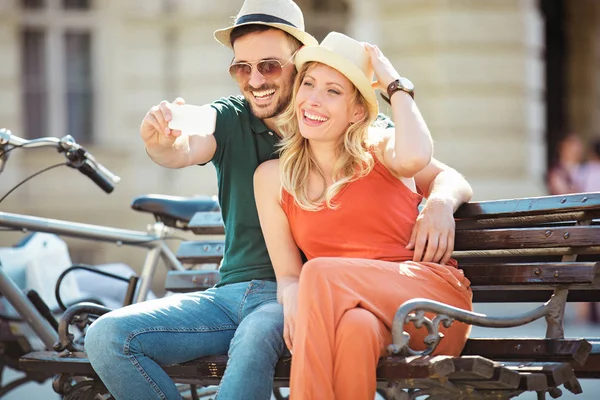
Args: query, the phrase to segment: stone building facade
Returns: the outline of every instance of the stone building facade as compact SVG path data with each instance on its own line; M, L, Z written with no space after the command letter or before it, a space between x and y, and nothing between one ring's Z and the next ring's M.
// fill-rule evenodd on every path
M237 87L226 72L232 53L213 39L212 31L227 24L242 4L237 0L0 0L0 125L22 136L70 134L85 143L101 162L122 177L122 184L108 197L83 176L72 170L55 169L24 185L0 205L1 210L144 230L149 218L128 209L132 197L150 192L176 195L217 194L213 167L170 170L158 167L148 160L138 135L140 121L149 108L163 99L185 98L188 103L203 104L224 95L237 93ZM561 132L549 126L548 121L561 121L560 131L574 130L587 137L600 133L600 76L600 2L592 0L559 1L563 9L549 11L546 0L297 0L305 14L308 30L320 39L332 29L378 44L402 74L410 77L417 87L416 100L435 138L435 156L464 173L474 187L476 200L540 195L546 193L543 180L547 165L547 154ZM53 150L14 151L0 180L1 193L33 172L61 160ZM107 262L121 260L138 266L140 253L80 242L73 242L74 257L84 261ZM563 81L551 82L556 66L547 60L548 48L565 48L558 72ZM556 20L562 42L547 38ZM14 236L5 234L0 243L8 245Z

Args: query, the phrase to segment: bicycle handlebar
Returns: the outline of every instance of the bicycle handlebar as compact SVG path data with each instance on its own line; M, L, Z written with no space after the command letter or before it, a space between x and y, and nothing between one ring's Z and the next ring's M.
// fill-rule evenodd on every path
M102 189L107 193L111 193L121 178L113 173L101 164L83 147L76 142L72 136L68 135L62 138L50 137L45 137L29 140L24 139L14 135L10 130L4 129L0 129L0 173L8 157L8 151L7 146L30 148L28 147L55 147L59 152L64 153L68 161L66 165L78 170L88 177Z

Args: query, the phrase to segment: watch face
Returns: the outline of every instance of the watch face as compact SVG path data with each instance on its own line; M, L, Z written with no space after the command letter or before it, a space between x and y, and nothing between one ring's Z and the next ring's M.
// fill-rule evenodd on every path
M403 87L410 91L414 91L414 85L408 78L402 77L400 79L400 83L401 83Z

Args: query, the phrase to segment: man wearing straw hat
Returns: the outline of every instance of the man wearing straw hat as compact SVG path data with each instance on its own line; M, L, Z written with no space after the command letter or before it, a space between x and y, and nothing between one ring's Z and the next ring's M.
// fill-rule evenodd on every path
M228 353L229 362L217 393L218 399L270 399L275 365L284 351L282 306L278 303L275 276L260 228L253 192L253 173L261 163L276 156L275 151L280 138L275 120L290 102L295 74L294 56L302 45L316 45L317 41L304 30L304 20L300 8L291 0L246 0L236 18L234 25L214 32L216 40L233 50L234 58L228 70L238 84L242 95L222 98L199 110L204 120L190 133L175 129L173 115L183 100L179 99L172 103L163 102L149 110L142 123L140 132L149 157L158 164L172 169L212 162L217 172L220 204L225 224L226 239L224 257L220 269L221 281L217 286L203 292L184 294L130 306L109 313L97 320L88 330L85 347L94 369L116 399L180 399L176 386L159 365L179 363L204 356ZM412 245L420 259L447 258L453 249L445 244L454 232L453 208L462 202L470 187L458 173L440 164L432 164L423 173L438 177L432 186L439 195L429 204L413 236ZM432 231L435 235L435 246L424 243L433 243Z
M243 96L232 96L215 101L203 111L205 122L200 130L209 134L183 134L168 127L172 105L164 102L150 110L142 122L141 133L148 155L159 165L175 168L211 162L215 165L218 178L219 200L225 224L226 240L224 256L220 270L221 280L218 286L202 292L188 293L142 303L116 310L98 319L88 330L84 344L91 364L115 399L180 399L178 388L159 365L178 363L209 355L229 354L229 362L217 393L218 399L254 399L265 400L271 397L275 365L284 351L282 306L278 303L275 276L261 232L253 194L253 173L260 163L274 157L274 150L279 138L274 119L289 104L295 71L293 56L302 45L317 45L317 40L305 32L303 15L299 7L291 0L246 0L238 14L234 25L215 32L215 38L224 45L233 49L235 57L229 71L238 83Z

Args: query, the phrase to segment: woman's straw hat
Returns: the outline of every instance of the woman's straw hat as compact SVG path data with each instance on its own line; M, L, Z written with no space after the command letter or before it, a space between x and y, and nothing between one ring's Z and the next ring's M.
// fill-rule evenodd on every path
M296 38L305 45L317 45L318 41L311 35L305 32L304 18L301 10L295 2L291 0L246 0L243 4L232 26L214 31L214 36L217 41L230 48L232 47L230 41L230 35L233 29L240 26L255 24L271 26L284 31L288 33Z
M336 32L330 32L323 40L319 46L303 46L296 55L295 60L296 69L300 70L303 65L308 62L319 62L335 69L347 77L357 88L365 98L369 106L372 118L378 114L378 105L374 90L372 87L373 70L368 51L362 43L343 34Z

